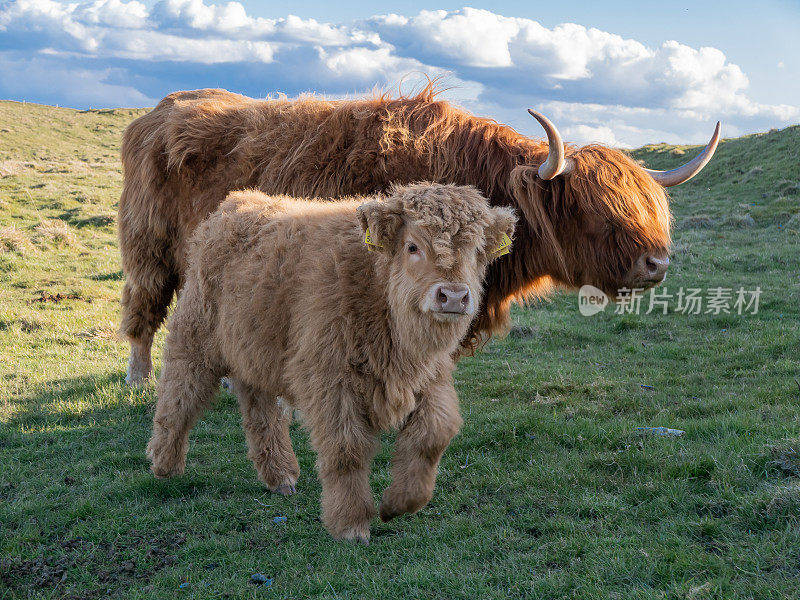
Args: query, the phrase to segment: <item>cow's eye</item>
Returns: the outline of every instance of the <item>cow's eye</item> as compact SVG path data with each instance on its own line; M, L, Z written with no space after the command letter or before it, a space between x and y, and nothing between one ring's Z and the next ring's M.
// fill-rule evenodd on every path
M409 243L408 248L408 252L412 254L416 253L418 251L418 247L413 243Z

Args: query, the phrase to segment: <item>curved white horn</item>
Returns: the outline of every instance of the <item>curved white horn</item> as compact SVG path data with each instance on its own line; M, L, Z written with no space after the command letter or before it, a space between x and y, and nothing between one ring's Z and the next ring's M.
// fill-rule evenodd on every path
M538 173L539 177L544 180L551 180L563 172L565 167L565 155L564 146L560 135L557 129L545 116L538 112L528 108L529 114L535 118L542 126L547 134L549 149L549 153L546 161L539 166Z
M684 183L699 173L710 160L714 154L719 141L721 124L718 120L713 136L710 141L702 152L692 160L678 168L668 171L664 171L645 169L648 174L652 176L655 181L665 187L675 186Z

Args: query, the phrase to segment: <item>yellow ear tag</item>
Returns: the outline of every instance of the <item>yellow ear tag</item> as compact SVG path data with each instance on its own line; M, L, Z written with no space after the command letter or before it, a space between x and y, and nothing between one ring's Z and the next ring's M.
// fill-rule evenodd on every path
M365 236L364 241L369 251L374 251L375 248L382 248L383 246L375 241L370 232L369 228L366 228Z
M510 254L510 249L512 245L512 240L504 233L501 239L499 246L493 250L491 254L493 258L497 258L506 254Z

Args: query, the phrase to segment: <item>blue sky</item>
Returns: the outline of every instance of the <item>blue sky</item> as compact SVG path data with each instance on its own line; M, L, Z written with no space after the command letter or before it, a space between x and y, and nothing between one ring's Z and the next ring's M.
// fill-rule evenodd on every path
M443 96L472 111L513 125L524 133L539 135L538 127L524 110L532 106L548 114L569 141L634 146L649 142L705 142L718 118L722 120L726 137L800 123L800 4L797 0L658 2L644 0L548 2L432 3L417 0L366 3L340 2L271 3L254 1L168 0L153 1L95 0L68 3L51 0L0 0L0 98L78 107L149 106L173 90L220 86L251 96L313 92L331 97L356 96L377 88L411 90L423 73L444 78L450 88Z

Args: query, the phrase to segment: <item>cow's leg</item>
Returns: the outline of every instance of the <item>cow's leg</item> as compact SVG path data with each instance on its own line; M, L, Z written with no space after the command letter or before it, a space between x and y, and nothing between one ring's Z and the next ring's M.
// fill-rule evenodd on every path
M375 514L374 502L369 483L370 465L379 445L377 434L358 413L357 402L354 397L328 398L315 405L325 407L325 414L304 414L311 429L311 441L318 455L317 468L322 484L322 521L334 539L352 541L368 544L370 535L370 523Z
M122 309L121 332L129 341L131 345L126 381L130 385L139 385L150 375L152 369L151 349L155 332L163 322L167 314L168 307L179 284L179 277L166 242L150 239L150 235L120 235L120 244L126 278L121 301Z
M451 374L447 374L418 395L416 408L398 434L393 459L392 482L383 494L379 510L381 519L386 521L404 513L414 513L428 503L432 497L439 461L444 451L459 430L462 422L459 412L457 395L453 386Z
M285 495L294 493L299 474L299 465L293 449L289 433L290 415L278 404L276 396L256 389L237 378L231 378L232 388L238 399L248 446L248 455L256 469L260 480L273 492Z
M147 447L147 454L151 461L151 469L158 478L165 478L182 474L185 467L189 431L203 412L211 403L217 390L221 371L210 368L198 346L191 342L195 333L185 335L183 327L170 331L164 354L164 364L158 386L158 396L151 439Z

